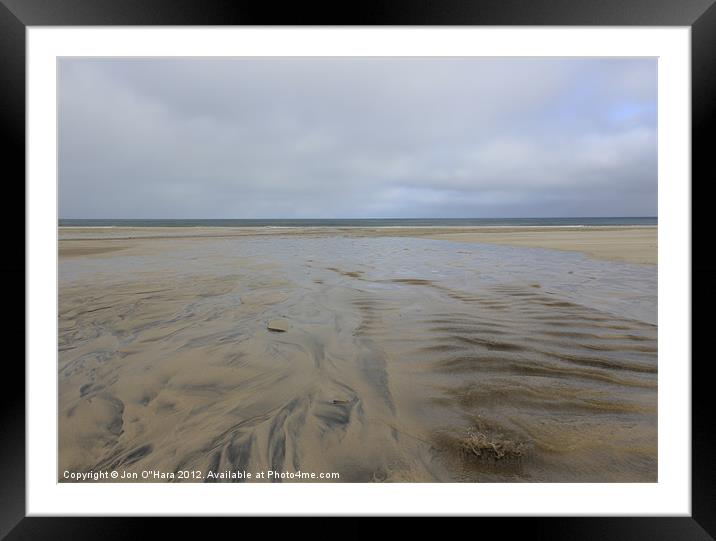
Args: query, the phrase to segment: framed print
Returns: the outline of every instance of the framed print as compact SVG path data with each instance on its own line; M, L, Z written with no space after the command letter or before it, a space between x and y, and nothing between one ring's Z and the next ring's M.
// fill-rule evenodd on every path
M508 531L538 527L548 538L710 538L714 533L712 444L703 360L692 354L692 330L710 319L692 317L692 273L711 270L692 263L692 245L709 227L693 221L691 176L707 176L707 132L712 128L716 10L708 0L668 4L533 2L504 6L490 2L363 6L352 18L313 8L272 13L245 6L56 2L2 2L3 124L9 135L8 156L23 184L24 257L10 258L5 277L25 281L25 367L8 367L2 491L3 532L9 539L135 535L145 516L496 516ZM696 298L704 305L712 299L707 285Z

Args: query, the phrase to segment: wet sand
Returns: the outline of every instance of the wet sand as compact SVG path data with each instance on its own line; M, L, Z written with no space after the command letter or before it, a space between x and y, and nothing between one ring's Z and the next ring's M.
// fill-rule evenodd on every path
M208 471L338 472L340 482L655 482L657 473L657 359L656 266L588 258L587 240L616 248L638 242L656 243L656 228L605 228L484 232L392 229L375 234L369 230L228 230L189 228L62 228L59 252L59 481L64 470L83 472L115 469L131 473L197 471L205 482ZM529 247L499 246L483 237L494 233L507 244L531 243ZM270 331L266 324L277 319L288 324L285 332ZM540 249L557 241L566 251ZM601 248L590 255L620 257Z

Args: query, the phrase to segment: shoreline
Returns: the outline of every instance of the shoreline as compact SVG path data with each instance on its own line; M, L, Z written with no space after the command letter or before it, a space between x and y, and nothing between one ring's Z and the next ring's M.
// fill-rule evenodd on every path
M119 227L93 226L84 227L68 226L58 227L59 255L63 257L97 254L123 248L111 247L97 247L95 243L105 241L126 241L216 238L269 236L323 237L337 236L354 237L411 237L474 244L493 244L527 248L537 248L580 252L592 258L604 260L653 265L658 264L658 226L629 225L619 226L531 226L392 226L374 227L352 226L333 227L327 226L285 227L263 226L229 227L217 226ZM62 243L72 242L72 248L66 245L63 250ZM90 243L90 246L79 246L74 243Z

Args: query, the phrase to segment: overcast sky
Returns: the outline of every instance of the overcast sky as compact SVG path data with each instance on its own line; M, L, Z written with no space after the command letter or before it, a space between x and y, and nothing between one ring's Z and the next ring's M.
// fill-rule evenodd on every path
M293 218L657 216L657 64L655 59L360 58L238 58L226 59L64 59L59 62L59 198L61 218Z

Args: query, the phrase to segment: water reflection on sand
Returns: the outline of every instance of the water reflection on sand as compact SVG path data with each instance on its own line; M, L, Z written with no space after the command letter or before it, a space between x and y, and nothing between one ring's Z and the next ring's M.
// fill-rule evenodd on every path
M91 249L78 257L60 258L59 341L60 470L213 470L340 472L340 481L581 481L656 481L657 469L657 267L591 260L577 253L408 238L270 238L151 239ZM288 321L286 333L268 331L267 321L278 318Z

